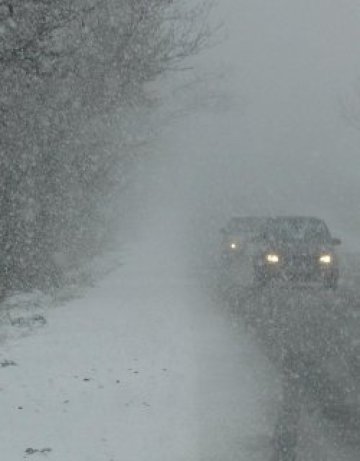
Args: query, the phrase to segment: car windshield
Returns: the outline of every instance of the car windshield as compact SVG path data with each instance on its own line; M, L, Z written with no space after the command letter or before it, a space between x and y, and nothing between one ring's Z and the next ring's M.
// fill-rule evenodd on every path
M281 241L318 243L329 243L331 239L330 233L325 223L321 220L310 218L280 218L269 221L265 227L264 235L266 239Z

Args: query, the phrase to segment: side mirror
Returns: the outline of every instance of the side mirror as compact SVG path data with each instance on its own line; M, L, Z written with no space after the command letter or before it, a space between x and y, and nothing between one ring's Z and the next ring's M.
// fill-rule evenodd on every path
M332 245L336 246L341 244L341 240L338 238L332 238Z

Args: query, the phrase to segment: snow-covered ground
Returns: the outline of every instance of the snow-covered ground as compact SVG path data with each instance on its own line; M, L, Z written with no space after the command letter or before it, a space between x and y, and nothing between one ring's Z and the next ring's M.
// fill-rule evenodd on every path
M145 240L128 253L126 264L109 275L79 298L42 311L47 323L36 324L31 331L23 325L12 324L13 330L24 334L13 335L2 342L0 371L1 441L1 458L7 461L16 461L24 458L78 461L157 460L261 460L268 446L274 420L279 388L271 366L245 334L234 329L223 311L199 280L189 276L165 257L154 258L154 249L159 242ZM170 254L162 246L162 255Z

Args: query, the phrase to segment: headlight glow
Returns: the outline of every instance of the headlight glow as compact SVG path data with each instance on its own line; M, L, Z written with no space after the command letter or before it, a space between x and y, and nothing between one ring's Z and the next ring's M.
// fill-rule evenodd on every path
M230 245L230 248L234 250L238 249L238 244L234 242L233 241Z
M325 264L327 265L332 263L333 260L332 255L328 254L324 254L320 256L319 261L320 263Z
M279 262L279 257L278 255L273 253L270 253L266 255L266 260L268 263L275 264Z

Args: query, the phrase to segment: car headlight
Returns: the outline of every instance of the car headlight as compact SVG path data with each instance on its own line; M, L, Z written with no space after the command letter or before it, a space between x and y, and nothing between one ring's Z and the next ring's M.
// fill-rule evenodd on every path
M265 258L268 263L273 264L277 264L279 261L279 256L277 254L273 253L268 253Z
M235 242L231 242L230 245L230 249L235 250L237 250L239 248L239 244Z
M332 263L333 262L333 258L331 254L324 254L320 256L319 261L321 264L328 265Z

